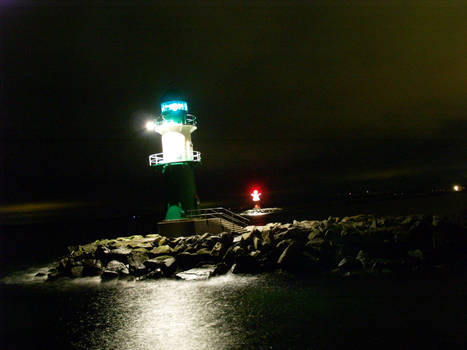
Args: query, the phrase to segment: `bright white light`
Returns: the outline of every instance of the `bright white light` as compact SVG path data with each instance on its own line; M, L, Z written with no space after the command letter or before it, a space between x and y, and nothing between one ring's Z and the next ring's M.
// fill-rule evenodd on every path
M146 123L146 127L147 131L154 131L156 126L157 125L153 122L155 121L149 121Z
M251 199L254 201L260 201L260 197L262 193L261 193L257 190L256 189L250 194L253 198Z
M164 156L164 162L184 161L186 160L185 143L185 137L183 134L176 132L169 132L162 135L162 144Z
M456 192L460 191L460 186L458 185L454 185L453 188L454 191Z

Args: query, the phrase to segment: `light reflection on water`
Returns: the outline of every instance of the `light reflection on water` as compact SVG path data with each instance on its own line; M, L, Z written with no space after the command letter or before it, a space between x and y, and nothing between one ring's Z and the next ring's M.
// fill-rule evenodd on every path
M466 289L463 278L440 282L433 280L406 281L384 280L353 281L327 280L311 277L304 279L282 274L263 274L255 276L225 275L202 281L180 281L167 279L134 282L122 281L100 282L99 278L87 278L49 282L39 282L32 277L35 271L29 270L0 281L0 348L10 349L33 348L39 338L42 348L120 350L173 349L177 350L194 349L340 348L350 344L362 344L376 348L398 348L402 341L409 348L450 347L463 344L465 332Z
M224 309L219 296L229 291L225 287L237 288L244 284L253 282L254 277L243 277L224 276L205 281L194 281L190 282L167 280L163 280L155 282L140 282L121 290L109 306L112 310L113 316L118 318L120 322L114 323L112 332L102 332L97 329L92 335L96 348L101 348L104 343L109 349L220 349L225 347L232 338L229 334L229 325L225 324L225 313L229 311ZM110 309L103 312L109 314Z
M85 308L85 312L79 312L81 320L72 319L67 327L73 346L77 348L100 349L179 349L232 349L241 347L241 326L233 323L236 304L225 300L231 298L245 287L249 288L259 281L257 276L246 276L224 275L204 281L188 281L167 280L128 282L120 281L101 283L95 278L87 278L76 280L62 281L59 287L64 293L85 287L98 290L98 299ZM83 333L89 333L83 338Z

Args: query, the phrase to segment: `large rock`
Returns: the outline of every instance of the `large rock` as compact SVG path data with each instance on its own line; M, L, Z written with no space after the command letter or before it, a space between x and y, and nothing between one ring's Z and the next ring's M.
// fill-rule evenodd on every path
M132 250L127 248L121 247L113 249L111 249L108 253L107 260L116 260L125 263L127 263L128 259L128 257L132 252Z
M277 265L282 268L290 269L294 269L299 268L300 260L300 253L295 242L291 242L283 251L279 257L277 261Z
M101 278L103 281L115 279L119 277L119 273L115 271L108 270L104 270L101 276Z
M150 271L154 271L157 269L161 269L161 271L163 271L165 276L169 276L175 271L176 263L176 258L170 256L164 255L166 256L159 256L155 258L147 260L144 262L144 266Z
M204 261L209 261L211 257L208 250L208 254L205 254L203 250L201 253L202 254L185 252L179 254L176 256L178 268L179 267L182 269L188 269L194 267L195 267L200 263Z
M214 257L219 258L223 255L224 251L225 251L224 246L221 242L217 242L213 247L210 253L210 255Z
M98 276L102 274L103 268L101 261L97 259L84 259L82 262L83 269L82 274L84 276Z
M107 265L104 271L111 271L115 272L120 276L128 276L129 274L129 270L127 266L123 263L119 261L115 260L111 260Z
M151 256L168 255L172 254L173 250L169 245L161 245L161 246L153 248L153 249L149 251L149 255Z
M82 265L79 265L71 267L70 272L71 277L77 278L78 277L82 277L83 273L83 269L84 269Z
M256 273L260 271L259 267L260 267L258 256L258 254L243 254L235 256L234 263L232 267L232 273L236 274L243 273Z
M193 281L191 280L205 280L212 276L214 272L216 269L216 265L203 265L202 267L190 269L176 274L176 277L180 279Z

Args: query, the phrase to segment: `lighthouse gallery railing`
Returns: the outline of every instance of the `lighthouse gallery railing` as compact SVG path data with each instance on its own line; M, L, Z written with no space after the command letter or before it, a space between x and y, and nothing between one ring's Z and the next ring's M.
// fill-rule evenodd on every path
M181 160L169 161L164 161L164 155L163 151L162 153L153 154L149 156L149 162L150 166L180 161L180 162L185 161L189 161L200 162L201 160L201 153L198 151L193 151L192 158L190 159Z

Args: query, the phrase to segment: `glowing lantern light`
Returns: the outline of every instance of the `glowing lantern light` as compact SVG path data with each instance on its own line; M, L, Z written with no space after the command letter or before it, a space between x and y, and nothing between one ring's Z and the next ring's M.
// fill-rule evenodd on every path
M147 131L153 131L155 130L155 126L156 126L154 122L153 121L149 121L146 123L146 127Z
M460 191L461 187L458 185L454 185L453 188L454 191L456 192Z
M260 196L263 194L261 193L256 189L250 194L252 196L252 200L255 202L261 201L260 200Z
M175 101L171 101L165 102L161 104L161 110L162 112L173 111L173 112L178 111L188 111L187 104L185 101L177 100Z

